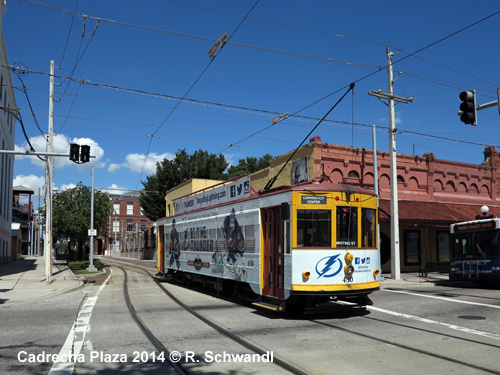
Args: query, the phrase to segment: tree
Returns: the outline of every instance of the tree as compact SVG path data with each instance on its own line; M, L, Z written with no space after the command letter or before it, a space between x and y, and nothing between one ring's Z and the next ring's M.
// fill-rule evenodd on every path
M234 165L229 168L227 174L227 179L239 176L245 174L250 174L269 167L270 162L273 158L273 156L269 154L266 154L261 157L257 159L256 157L247 157L245 161L245 159L240 159L238 165Z
M83 186L81 182L75 188L69 189L53 195L53 217L52 221L53 233L52 233L54 241L68 239L77 242L80 256L81 259L83 252L83 246L89 241L88 232L90 228L91 206L91 187ZM98 236L106 235L108 228L108 218L111 207L110 199L108 194L97 190L94 193L94 229L97 229Z
M192 178L198 178L222 180L226 179L224 172L228 165L223 155L210 154L205 151L199 150L190 155L184 150L178 150L173 160L165 159L157 163L156 171L153 175L147 176L146 181L141 181L145 190L141 192L139 200L144 213L147 217L153 221L165 216L166 210L165 196L167 191Z

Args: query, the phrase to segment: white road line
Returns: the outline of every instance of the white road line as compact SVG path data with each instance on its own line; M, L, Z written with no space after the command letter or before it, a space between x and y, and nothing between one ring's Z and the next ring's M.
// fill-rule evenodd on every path
M440 322L407 314L400 313L376 307L372 306L367 306L367 309L391 315L407 319L418 321L429 324L439 325L451 329L469 334L472 334L493 339L500 341L500 335L492 333L484 332L455 325Z
M478 306L488 307L491 308L500 309L500 305L495 305L480 303L475 302L465 301L449 298L439 296L427 295L423 294L404 291L387 289L381 289L384 291L395 293L407 294L415 296L437 299L453 302L457 303L468 304Z
M89 324L93 309L100 293L106 285L112 274L111 268L110 270L110 274L103 284L99 288L95 296L87 298L84 304L80 310L76 319L64 344L59 353L59 361L55 362L47 375L73 375L75 363L77 362L85 340L85 336L91 326Z

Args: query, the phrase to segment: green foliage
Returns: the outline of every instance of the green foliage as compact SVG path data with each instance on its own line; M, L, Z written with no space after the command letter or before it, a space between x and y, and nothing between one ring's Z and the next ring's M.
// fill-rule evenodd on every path
M197 178L223 180L227 177L224 172L228 165L223 155L208 154L210 153L200 150L189 156L184 149L178 151L172 160L165 159L157 163L156 172L145 179L147 180L142 182L145 192L141 192L140 201L141 206L145 215L153 221L165 216L166 207L165 196L166 192L171 189L192 178ZM157 194L150 194L151 190L159 193Z
M72 262L68 262L68 268L73 271L79 270L83 270L87 269L90 265L90 261L76 261ZM99 259L95 259L94 262L94 267L99 270L102 270L104 266L101 260Z
M83 186L81 182L74 188L59 192L53 196L53 236L54 240L62 240L69 239L78 242L79 247L83 246L88 240L88 231L90 228L91 204L91 187ZM94 228L97 229L98 235L106 235L108 227L108 216L111 209L111 205L109 195L100 191L94 191Z
M258 171L269 167L270 162L273 158L273 156L269 154L265 154L265 155L257 159L256 157L248 157L245 159L240 159L238 165L232 165L228 170L227 175L227 179L233 178L245 174L251 174Z

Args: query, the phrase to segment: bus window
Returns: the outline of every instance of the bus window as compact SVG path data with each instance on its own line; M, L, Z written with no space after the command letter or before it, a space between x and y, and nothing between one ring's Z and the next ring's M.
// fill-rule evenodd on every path
M297 247L331 247L331 210L297 210Z
M377 247L376 238L376 210L366 208L362 208L361 234L361 247L365 248L366 247L372 248Z
M357 238L358 234L357 227L357 207L347 207L337 206L337 247L357 247Z

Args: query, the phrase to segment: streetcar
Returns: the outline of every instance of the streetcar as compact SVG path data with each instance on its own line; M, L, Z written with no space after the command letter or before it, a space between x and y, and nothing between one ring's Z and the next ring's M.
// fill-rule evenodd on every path
M302 308L329 301L346 301L362 307L373 304L367 295L380 288L380 255L377 236L378 216L378 198L371 190L346 184L324 183L305 183L256 192L250 186L250 176L244 176L174 200L176 214L156 221L158 251L157 262L159 279L173 278L188 283L199 283L253 302L257 306L280 312L287 309Z
M449 276L450 280L470 280L485 284L500 281L500 219L487 214L489 209L486 205L480 208L483 214L476 216L476 220L457 223L450 226L451 255L450 258L450 272Z

